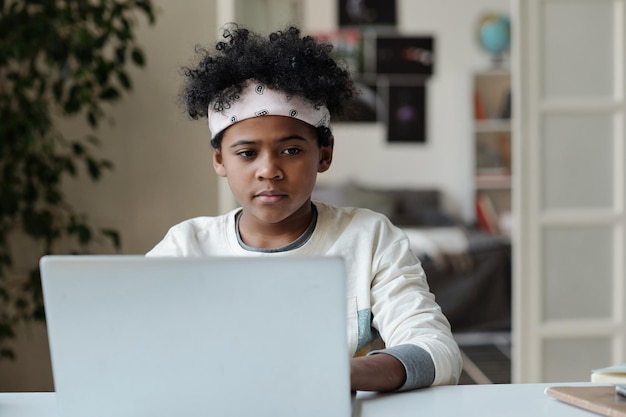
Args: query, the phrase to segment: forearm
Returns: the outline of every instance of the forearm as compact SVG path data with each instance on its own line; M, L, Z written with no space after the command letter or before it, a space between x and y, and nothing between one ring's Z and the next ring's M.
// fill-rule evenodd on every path
M367 391L375 391L382 392L395 390L401 387L406 381L406 372L402 363L393 356L382 353L374 355L352 358L350 363L351 381L351 389L354 391L358 390Z

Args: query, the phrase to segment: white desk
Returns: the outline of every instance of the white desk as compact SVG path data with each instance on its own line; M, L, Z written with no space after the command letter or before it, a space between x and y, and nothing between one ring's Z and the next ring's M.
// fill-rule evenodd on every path
M0 393L0 417L57 417L55 397L55 393Z
M405 393L381 394L359 392L354 405L354 417L399 417L432 416L499 417L503 416L512 417L539 417L543 416L560 417L592 417L597 415L551 398L544 394L544 389L551 385L571 385L569 384L521 384L513 385L469 385L432 387ZM55 393L0 393L0 417L57 417L55 398Z
M563 385L583 385L581 384L505 384L483 385L467 385L432 387L405 393L385 394L359 393L354 410L354 416L363 417L389 417L396 416L400 417L431 416L496 417L539 417L543 416L560 417L593 417L598 415L590 412L556 400L546 395L544 391L548 386Z

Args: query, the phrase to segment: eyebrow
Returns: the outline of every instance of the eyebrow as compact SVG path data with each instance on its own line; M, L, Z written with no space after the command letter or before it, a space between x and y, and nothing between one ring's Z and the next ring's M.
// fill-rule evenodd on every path
M305 142L308 141L305 137L295 134L279 138L275 140L275 143L279 143L286 142L292 140L300 140ZM257 144L258 142L259 141L242 139L237 141L231 145L230 144L230 148L234 148L238 146L251 145Z

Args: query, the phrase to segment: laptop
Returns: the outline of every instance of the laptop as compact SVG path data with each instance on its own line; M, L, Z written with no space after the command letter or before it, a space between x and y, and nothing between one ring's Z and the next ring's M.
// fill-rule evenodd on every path
M44 256L40 262L53 374L59 417L159 417L260 416L345 417L351 415L348 345L347 341L345 273L343 259L327 257L175 258L153 258L136 255L87 255L67 256Z

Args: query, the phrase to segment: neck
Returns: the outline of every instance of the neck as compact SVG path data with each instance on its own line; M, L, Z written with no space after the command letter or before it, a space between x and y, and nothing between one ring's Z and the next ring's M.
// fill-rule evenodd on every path
M247 245L255 248L270 249L278 248L289 245L301 236L307 229L314 218L312 204L308 201L303 207L291 216L278 223L265 223L259 222L247 213L243 212L239 220L239 234L242 241Z

